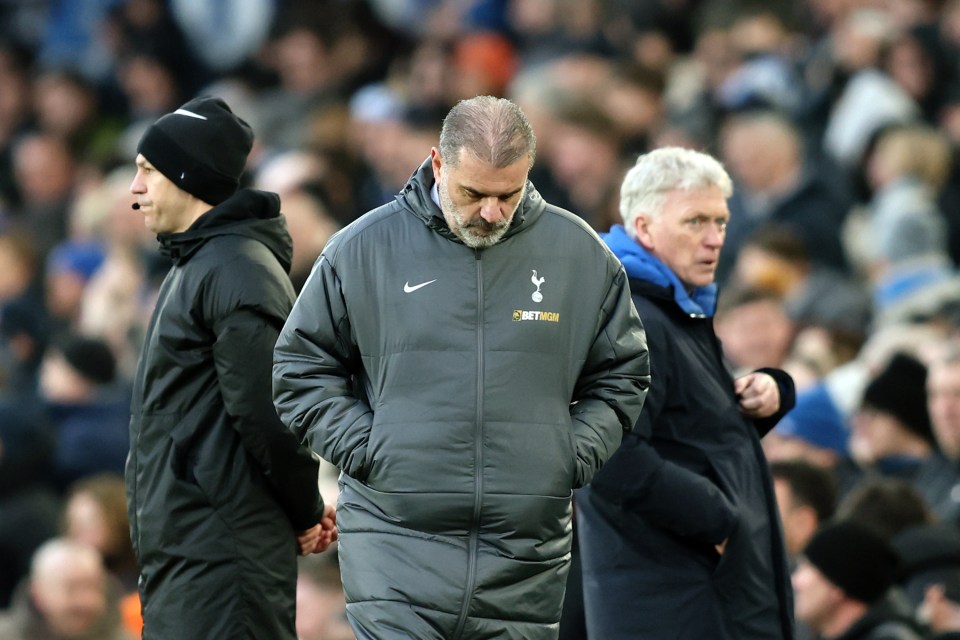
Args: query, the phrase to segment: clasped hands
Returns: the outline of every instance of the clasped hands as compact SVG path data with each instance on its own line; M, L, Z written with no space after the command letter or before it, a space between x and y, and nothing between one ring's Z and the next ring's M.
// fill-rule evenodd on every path
M297 533L298 548L300 555L307 555L313 553L320 553L326 550L338 537L338 531L336 527L336 514L335 507L331 504L325 504L321 521L309 529Z

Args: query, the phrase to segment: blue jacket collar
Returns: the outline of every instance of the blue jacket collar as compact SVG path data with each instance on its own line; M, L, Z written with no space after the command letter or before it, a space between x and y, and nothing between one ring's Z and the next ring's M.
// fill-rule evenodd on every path
M637 242L629 237L623 225L614 225L608 233L600 234L603 240L620 260L630 278L647 281L672 291L674 300L686 314L704 317L713 317L716 308L717 287L715 283L694 289L692 293L688 293L686 288L673 271L657 258L649 253Z

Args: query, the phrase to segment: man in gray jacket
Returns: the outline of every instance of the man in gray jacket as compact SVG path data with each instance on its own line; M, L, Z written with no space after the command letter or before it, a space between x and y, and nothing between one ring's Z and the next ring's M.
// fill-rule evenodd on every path
M630 300L624 269L582 219L544 202L527 178L535 157L535 137L524 114L510 101L483 96L460 102L445 118L439 144L394 201L368 213L333 237L317 262L279 338L275 352L274 397L281 418L304 442L341 469L338 517L341 568L349 618L358 638L520 638L534 640L556 637L570 555L572 490L588 483L638 417L650 379L645 334Z

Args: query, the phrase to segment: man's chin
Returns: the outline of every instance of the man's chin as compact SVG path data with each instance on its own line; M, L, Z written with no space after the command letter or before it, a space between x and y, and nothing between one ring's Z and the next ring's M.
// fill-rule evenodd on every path
M465 231L462 234L461 238L468 247L475 249L483 249L491 247L498 243L506 233L506 229L492 231L486 234L481 234Z

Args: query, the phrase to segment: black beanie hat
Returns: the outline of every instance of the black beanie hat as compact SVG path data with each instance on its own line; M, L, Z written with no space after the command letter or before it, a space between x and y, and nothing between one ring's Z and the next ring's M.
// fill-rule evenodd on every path
M253 133L249 125L235 114L221 98L202 97L191 100L172 113L166 114L149 127L139 142L137 151L178 187L209 204L215 205L225 200L237 191L253 141Z
M862 524L852 521L837 521L824 524L815 534L803 552L808 561L849 597L871 605L882 596L894 582L899 568L899 559L895 551L881 536Z
M873 408L893 415L911 431L922 437L932 444L935 441L928 413L926 385L927 367L914 357L898 352L891 359L885 369L869 382L863 394L863 404Z
M59 345L59 349L67 363L83 377L96 384L109 384L114 380L116 369L116 360L110 348L103 340L76 336L71 336L62 340Z

